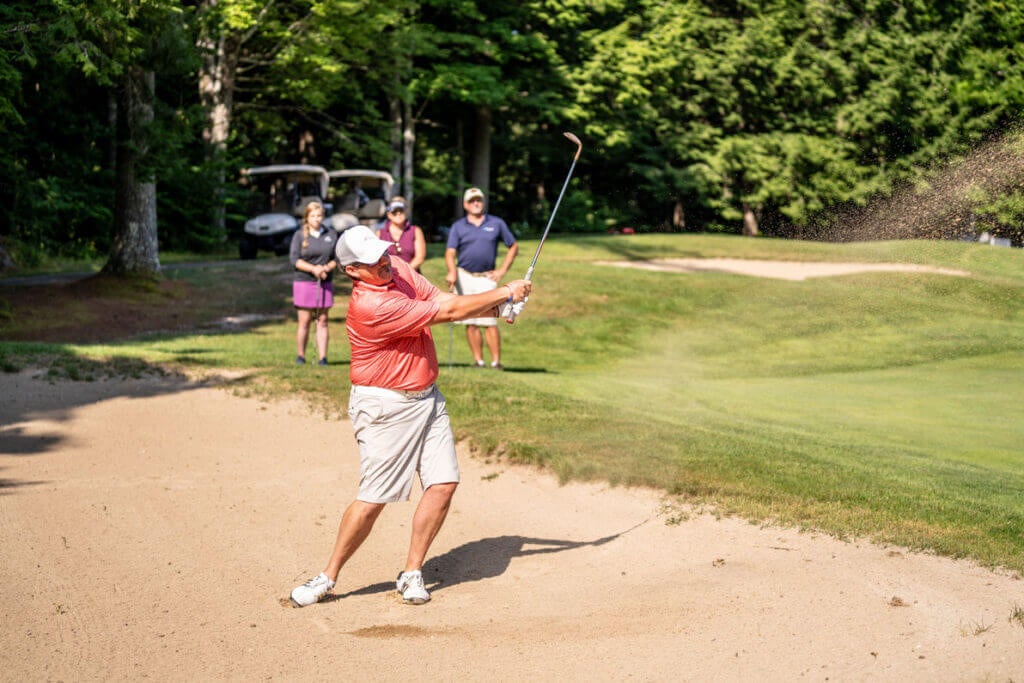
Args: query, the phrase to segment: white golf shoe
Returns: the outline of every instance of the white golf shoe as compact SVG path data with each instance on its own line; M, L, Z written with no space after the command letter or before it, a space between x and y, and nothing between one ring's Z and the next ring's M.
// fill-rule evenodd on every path
M430 596L428 592L425 588L421 571L417 570L399 573L396 583L397 591L402 594L403 602L409 604L418 605L426 603L430 600Z
M335 582L330 580L325 574L321 573L304 584L295 588L291 594L291 601L297 606L302 607L311 605L316 603L334 587Z

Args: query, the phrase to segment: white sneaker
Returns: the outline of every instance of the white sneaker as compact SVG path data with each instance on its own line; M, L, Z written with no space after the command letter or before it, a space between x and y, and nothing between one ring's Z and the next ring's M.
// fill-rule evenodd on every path
M291 600L296 606L301 607L308 606L316 603L334 587L335 582L330 580L324 573L320 573L319 575L311 579L304 584L295 588L291 594Z
M408 604L412 604L417 605L426 603L430 600L430 596L425 588L421 571L417 570L399 573L396 583L397 590L402 594L403 601Z

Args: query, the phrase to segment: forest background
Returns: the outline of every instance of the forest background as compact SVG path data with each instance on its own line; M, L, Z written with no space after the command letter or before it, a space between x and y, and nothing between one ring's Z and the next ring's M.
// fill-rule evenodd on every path
M560 134L570 129L584 141L585 152L559 214L558 231L603 232L611 230L723 232L837 240L890 237L974 238L983 231L1021 243L1024 232L1024 155L1018 123L1024 96L1024 4L992 0L934 3L923 0L637 0L392 0L386 3L355 0L7 0L0 12L0 246L20 266L52 255L85 258L107 255L109 273L157 273L159 250L217 251L238 237L244 217L238 182L242 168L273 163L315 163L329 168L387 168L414 205L414 218L431 236L461 214L460 192L470 184L486 188L493 208L521 236L540 233L574 152ZM881 197L929 214L922 220L904 220L885 233L857 230L858 219ZM902 202L900 196L924 197L957 168L966 169L942 202Z

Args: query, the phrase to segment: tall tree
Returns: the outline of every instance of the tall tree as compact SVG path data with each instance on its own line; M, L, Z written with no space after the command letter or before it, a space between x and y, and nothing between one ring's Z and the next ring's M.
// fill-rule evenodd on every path
M200 60L198 75L198 93L204 116L203 138L205 159L214 184L212 227L214 233L226 237L224 194L228 144L234 100L235 82L241 48L258 26L259 17L267 11L268 6L239 5L225 0L200 0L195 8L196 42Z
M139 64L128 64L119 80L118 87L116 137L117 143L113 241L109 257L103 272L119 275L156 275L160 268L157 229L156 170L150 166L151 132L154 118L155 72Z
M137 0L133 2L110 0L61 0L55 3L62 15L70 19L68 26L73 38L63 49L63 56L79 65L85 75L116 92L116 143L114 221L111 249L104 271L112 274L155 276L159 271L156 205L156 168L152 133L156 71L181 57L183 30L180 9L173 0Z
M443 128L449 131L444 140L457 164L454 186L446 185L451 196L459 197L466 182L487 189L504 206L505 200L525 194L536 185L516 172L509 177L502 175L502 168L522 168L524 156L539 151L546 155L546 144L524 145L537 128L564 120L567 90L560 67L561 63L554 44L552 24L558 17L551 12L555 4L544 0L481 2L465 0L458 2L424 1L421 22L433 27L434 53L417 62L419 73L413 84L414 92L425 107L433 129ZM461 203L455 201L455 213L461 213ZM495 151L496 136L500 137L500 147Z

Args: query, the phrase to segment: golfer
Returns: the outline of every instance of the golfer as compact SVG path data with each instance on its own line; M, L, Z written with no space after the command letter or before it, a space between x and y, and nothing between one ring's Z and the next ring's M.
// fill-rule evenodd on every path
M495 289L513 263L518 251L518 243L502 218L486 213L484 192L475 186L464 193L463 205L466 215L451 225L446 246L445 257L447 272L446 279L450 289L454 287L459 294L474 294ZM491 357L491 368L503 369L500 356L500 336L496 318L488 315L465 320L467 339L476 367L485 367L483 356L483 341L485 338ZM500 267L495 267L499 239L508 249Z
M292 591L291 600L300 607L314 604L333 588L342 567L367 537L386 504L409 500L414 476L418 476L423 493L413 517L411 539L403 571L399 573L396 586L405 603L422 604L430 600L421 572L427 551L446 518L459 477L454 441L443 396L434 384L439 370L430 326L482 315L499 316L498 308L520 307L532 288L529 281L517 280L485 293L463 296L443 292L399 258L386 255L391 242L381 240L366 226L355 226L339 235L335 252L338 264L354 283L345 323L351 347L349 415L359 448L361 477L357 497L344 512L332 553L322 573Z

